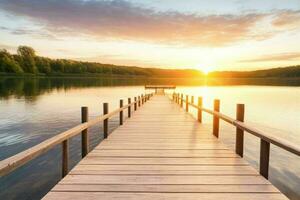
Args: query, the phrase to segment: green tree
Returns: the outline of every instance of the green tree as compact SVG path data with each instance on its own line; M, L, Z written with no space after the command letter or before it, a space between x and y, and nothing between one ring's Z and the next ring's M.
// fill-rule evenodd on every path
M35 57L35 61L37 68L39 72L49 74L51 71L50 60L47 58L39 57Z
M19 56L21 57L21 65L24 71L30 73L38 73L38 70L36 66L35 59L35 52L33 48L25 46L19 46L17 51Z
M15 61L13 56L6 50L0 50L0 71L4 72L17 73L23 73L23 71L19 64Z
M55 72L59 72L64 73L65 71L65 65L63 60L57 59L56 60L52 60L50 63L51 69L51 71Z

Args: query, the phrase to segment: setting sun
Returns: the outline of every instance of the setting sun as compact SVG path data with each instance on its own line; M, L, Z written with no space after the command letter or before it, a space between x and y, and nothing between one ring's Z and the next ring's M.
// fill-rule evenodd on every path
M211 72L213 71L213 67L208 66L204 65L202 66L198 66L197 69L201 71L206 75L207 75Z

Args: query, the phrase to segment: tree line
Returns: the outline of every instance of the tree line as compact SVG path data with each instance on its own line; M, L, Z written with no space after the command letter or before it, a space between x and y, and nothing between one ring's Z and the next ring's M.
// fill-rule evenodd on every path
M37 56L33 48L26 46L19 46L17 50L17 54L12 54L4 49L0 50L0 73L24 74L47 75L65 75L70 74L103 75L136 76L140 76L160 78L200 78L205 75L199 70L187 69L169 69L147 68L123 66L90 62L84 62L65 59L52 59L45 57ZM300 77L300 65L297 66L260 70L245 72L228 71L214 72L209 73L209 77L222 78L249 78L272 77Z
M52 59L44 57L37 56L34 49L30 47L24 46L19 46L17 50L17 54L11 54L5 49L0 50L0 72L9 73L22 74L26 73L39 75L38 74L52 75L65 74L93 74L116 75L132 75L136 76L159 77L188 77L197 75L201 75L201 72L194 70L173 70L163 69L149 68L135 67L121 66L109 64L105 64L92 62L85 62L77 61L66 59Z
M222 71L214 72L210 73L210 77L219 78L256 78L275 77L291 77L289 78L296 77L300 77L300 65L295 66L283 67L268 69L260 70L240 72L234 71Z

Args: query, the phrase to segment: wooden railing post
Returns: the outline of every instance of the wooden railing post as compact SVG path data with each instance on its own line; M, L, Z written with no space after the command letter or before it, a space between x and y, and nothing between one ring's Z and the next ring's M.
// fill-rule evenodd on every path
M194 104L194 96L191 96L191 103Z
M131 116L131 104L130 106L131 102L131 98L128 98L128 105L129 103L128 110L128 118L132 117Z
M123 110L121 110L119 114L119 124L122 125L123 125ZM119 107L122 108L123 106L123 99L120 99L120 103Z
M179 96L177 92L176 94L176 101L177 105L179 101Z
M141 105L141 98L142 97L138 96L138 107L142 106Z
M108 119L105 119L103 122L103 129L104 139L107 138L108 134ZM103 103L103 115L109 114L108 113L108 103Z
M190 111L189 110L189 97L190 96L186 95L186 112Z
M89 142L88 133L88 129L86 129L81 132L82 150L82 158L83 158L88 154L89 148ZM81 119L82 123L84 123L88 121L88 107L82 107L81 110Z
M237 127L236 130L236 147L235 149L236 153L242 157L243 157L244 141L244 131L241 129ZM236 116L236 120L243 122L244 122L244 104L237 104Z
M261 138L260 147L260 174L266 178L267 180L268 178L269 168L269 164L270 148L270 143L262 139Z
M135 101L134 106L134 111L138 110L137 109L137 97L134 97L134 103Z
M213 118L213 131L214 137L215 135L218 139L219 135L219 117L214 115ZM220 100L216 99L214 101L214 110L215 112L219 112L220 110Z
M198 108L198 120L201 124L202 122L202 110L200 108L202 108L203 102L202 97L198 97L198 107L201 107L199 108Z
M183 107L183 94L181 94L180 107Z
M69 147L68 140L64 140L62 143L62 177L65 177L68 173L68 163L69 151Z
M144 104L144 98L143 94L141 95L142 105Z

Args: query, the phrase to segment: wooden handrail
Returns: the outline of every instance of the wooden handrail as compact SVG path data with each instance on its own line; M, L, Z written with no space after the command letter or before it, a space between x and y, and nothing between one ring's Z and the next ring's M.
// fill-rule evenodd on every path
M1 177L11 172L27 163L40 155L45 153L51 149L55 146L62 143L75 136L79 134L83 131L98 123L110 118L111 117L137 103L141 103L138 101L144 101L147 97L149 98L154 95L152 93L150 94L142 95L142 98L128 104L109 113L95 118L87 122L85 122L70 129L52 137L30 148L15 155L0 161L0 177Z
M270 143L281 148L296 155L300 156L300 146L293 143L282 138L275 137L270 134L263 131L257 129L244 122L244 104L237 104L237 108L236 119L230 117L219 112L219 107L220 103L219 100L214 100L214 110L212 110L202 107L202 97L198 97L198 106L192 102L188 102L188 96L186 96L186 100L184 100L183 95L184 94L174 93L172 99L182 107L184 101L186 104L186 111L188 111L188 106L190 105L198 110L198 120L201 124L202 120L202 111L213 115L213 133L217 138L219 135L219 118L231 124L236 127L236 141L235 150L237 154L243 157L244 145L244 131L245 131L255 136L260 138L260 158L259 167L261 175L268 179L269 171Z
M298 146L282 138L278 138L273 136L272 135L265 132L252 127L248 124L244 122L241 122L226 115L203 107L200 107L192 103L188 103L188 104L197 109L199 109L203 111L219 118L245 131L262 139L272 144L282 148L286 150L299 156L300 156L300 146ZM186 102L183 98L179 97L178 97L181 101Z
M244 122L243 122L236 121L232 124L239 128L266 141L270 143L286 150L299 156L300 156L300 146L293 143L283 138L279 138L271 135L271 134L265 132L254 128Z

